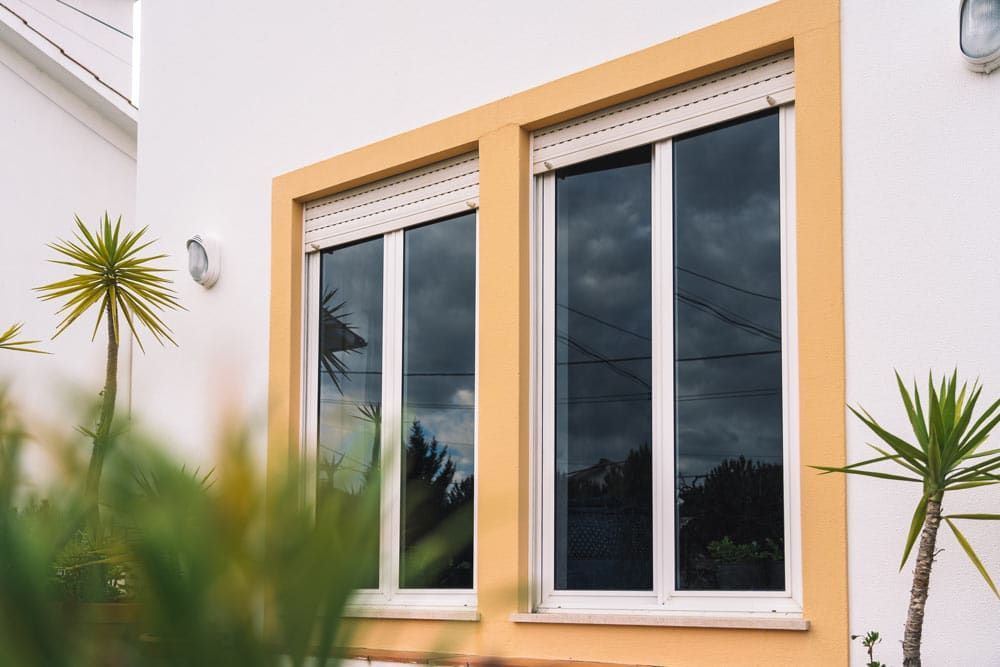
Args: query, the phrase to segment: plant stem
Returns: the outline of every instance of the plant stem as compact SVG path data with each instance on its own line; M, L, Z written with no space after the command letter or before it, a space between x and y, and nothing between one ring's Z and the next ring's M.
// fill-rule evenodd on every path
M89 509L90 530L95 544L100 544L101 533L99 503L99 488L104 461L110 442L110 434L116 405L119 342L113 323L113 306L109 300L106 311L108 335L105 384L102 396L101 408L93 445L88 471L85 490Z
M921 667L921 641L925 607L929 590L929 581L934 558L936 539L941 518L941 507L942 493L927 499L927 512L916 560L903 642L903 667Z

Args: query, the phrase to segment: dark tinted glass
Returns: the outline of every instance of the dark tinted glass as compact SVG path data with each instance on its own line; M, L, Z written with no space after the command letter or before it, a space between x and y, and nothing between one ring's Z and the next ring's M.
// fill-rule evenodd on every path
M476 215L469 214L405 231L404 269L403 374L403 466L400 586L406 588L471 588L473 584L473 539L476 261Z
M587 162L556 173L555 367L555 588L561 590L650 590L652 586L651 379L651 168L650 149L646 147Z
M321 255L321 281L319 330L318 502L339 495L345 503L358 502L361 492L378 493L381 425L382 365L383 242L379 238L326 251ZM378 527L374 526L369 554L372 565L365 588L376 588L378 584Z
M774 113L724 126L674 141L675 393L677 528L677 588L685 590L784 590L781 323L781 293L778 116Z

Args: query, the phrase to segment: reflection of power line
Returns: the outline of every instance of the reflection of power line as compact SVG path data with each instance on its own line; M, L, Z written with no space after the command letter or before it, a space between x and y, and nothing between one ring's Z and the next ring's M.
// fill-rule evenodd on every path
M596 316L560 303L555 304L565 309L570 312L594 321L613 329L633 336L643 340L649 341L652 338L625 328L607 321Z
M763 351L732 353L726 353L676 358L675 362L686 362L710 360L718 360L752 356L756 356L780 354L781 350L767 350ZM645 360L652 359L651 355L640 355L642 356L619 357L602 359L580 360L557 362L557 366L570 365L587 365L600 364L608 362L621 362Z
M408 401L404 403L404 408L410 408L415 407L433 409L445 409L474 410L475 406L471 404L464 404L421 402L410 402ZM355 401L333 398L321 398L319 402L330 404L343 405L353 407L360 405Z
M318 448L321 450L340 455L344 459L346 459L364 467L366 470L372 467L372 464L361 460L337 449L320 443ZM355 471L358 472L366 472L364 471Z
M677 299L722 321L742 329L748 333L759 336L772 341L780 342L780 334L757 324L721 306L713 304L677 290L675 295Z
M712 392L697 394L687 394L676 396L674 400L678 402L683 402L701 400L713 400L731 398L746 398L770 396L779 394L781 389L773 388L756 388L758 389L735 390L720 392ZM638 392L636 393L608 394L562 398L556 402L559 404L593 404L649 401L652 397L651 392Z
M731 289L750 295L780 302L780 298L776 296L753 291L738 286L686 268L678 266L675 266L676 270L687 273Z
M676 397L674 401L679 402L701 400L710 400L731 398L760 397L774 395L780 393L780 389L776 388L762 389L741 390L698 394L682 395Z
M646 360L653 358L649 355L640 355L642 356L618 357L606 357L598 359L576 360L557 362L556 365L561 366L588 365Z
M599 360L606 364L611 371L627 379L630 379L651 390L651 384L639 376L619 366L613 361L601 354L580 343L572 338L566 333L557 331L557 339L561 340L570 346L591 357Z

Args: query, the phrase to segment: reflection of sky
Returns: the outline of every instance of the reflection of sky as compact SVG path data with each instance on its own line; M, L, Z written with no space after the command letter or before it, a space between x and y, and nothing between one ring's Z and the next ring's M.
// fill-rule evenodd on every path
M643 147L559 171L556 183L556 466L569 472L594 465L601 460L623 461L631 450L651 441L651 371L650 148Z
M455 484L474 472L475 308L475 284L476 218L474 212L429 225L408 230L405 234L405 248L403 368L404 439L413 420L420 420L429 440L433 436L446 448L456 466Z
M781 463L781 347L778 116L771 114L674 141L676 411L678 474L684 476L702 475L723 460L741 455L769 463Z
M781 463L781 294L777 115L770 114L674 140L676 388L676 425L678 473L685 476L702 475L726 458L742 456L770 463ZM623 461L631 450L651 440L650 368L650 188L648 146L559 171L556 188L556 455L559 468L572 471L597 464L600 460Z
M376 431L374 425L364 418L359 408L370 405L379 406L381 402L383 240L378 238L326 251L322 255L321 294L326 295L337 290L328 303L330 307L344 305L333 314L368 344L356 350L341 351L335 348L336 341L329 339L321 325L319 345L321 355L325 351L336 356L347 368L346 374L338 374L339 389L327 373L320 370L319 391L320 398L318 431L319 455L325 460L334 455L343 465L335 482L341 489L356 490L371 464Z

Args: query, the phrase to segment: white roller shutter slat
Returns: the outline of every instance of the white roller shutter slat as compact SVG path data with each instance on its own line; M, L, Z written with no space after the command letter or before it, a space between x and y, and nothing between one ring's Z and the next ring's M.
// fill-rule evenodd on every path
M792 53L785 53L609 108L538 131L533 136L532 160L534 173L541 173L608 153L658 141L698 128L792 101L794 97L794 59Z
M307 203L303 206L304 239L307 252L336 244L376 235L468 210L478 204L479 188L478 155L469 154Z

